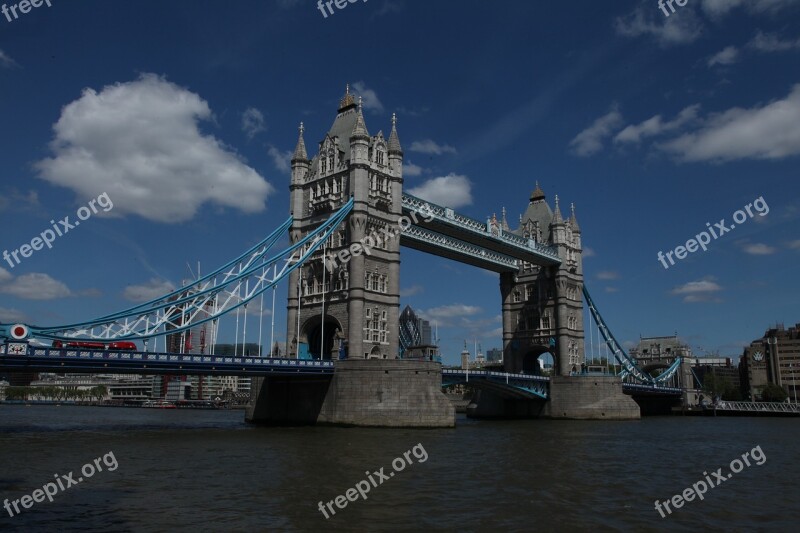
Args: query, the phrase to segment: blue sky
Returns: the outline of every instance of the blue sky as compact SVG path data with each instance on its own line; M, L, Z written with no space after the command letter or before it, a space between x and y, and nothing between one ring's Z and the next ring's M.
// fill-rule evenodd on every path
M288 216L288 153L294 148L299 121L306 123L306 143L313 148L331 124L346 82L363 96L368 130L389 132L394 112L406 156L406 188L481 220L506 208L513 228L538 179L550 202L557 193L565 210L574 201L583 233L586 284L619 340L678 332L698 350L736 356L771 324L800 322L796 276L800 257L800 188L797 175L800 145L800 0L691 0L666 18L654 0L605 2L453 1L373 0L349 4L324 18L313 1L53 1L10 21L0 15L0 228L0 249L14 250L105 191L115 204L14 267L0 262L0 320L56 325L107 314L179 285L199 261L205 272L229 260L266 235ZM500 346L498 276L411 250L403 250L402 300L438 322L445 362L455 362L465 339L477 339L485 349ZM734 212L761 197L769 208L666 270L656 259L722 219L730 226ZM280 287L275 330L283 341L286 286ZM233 322L222 326L221 340L233 341Z

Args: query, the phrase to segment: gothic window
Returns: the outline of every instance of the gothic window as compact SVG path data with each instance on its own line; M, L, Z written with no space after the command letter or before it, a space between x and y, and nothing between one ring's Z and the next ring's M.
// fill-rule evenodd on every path
M376 271L376 273L372 276L372 290L376 292L378 292L379 288L379 276Z
M548 330L550 329L550 316L546 314L542 317L541 322L541 329Z
M553 290L552 288L548 288L547 291L547 298L549 299L553 299Z
M385 164L384 159L384 153L381 149L377 150L377 163L382 166Z
M534 294L535 285L529 283L526 287L526 300L530 300L533 298Z
M371 308L366 308L366 318L371 318Z
M513 301L516 302L520 302L521 298L521 294L520 291L516 290L515 290L513 294Z
M372 273L366 272L365 275L365 289L369 290L371 286Z

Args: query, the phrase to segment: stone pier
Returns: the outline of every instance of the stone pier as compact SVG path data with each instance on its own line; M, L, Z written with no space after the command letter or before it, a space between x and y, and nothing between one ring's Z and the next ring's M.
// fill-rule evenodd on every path
M576 376L572 377L560 376L551 376L549 399L542 416L553 419L604 420L635 420L641 418L640 407L632 397L623 393L621 378L614 376Z
M254 379L250 403L245 416L248 422L274 425L321 424L374 427L410 427L433 428L455 426L455 409L441 389L441 365L437 363L403 360L374 360L336 360L334 376L305 377L281 376Z

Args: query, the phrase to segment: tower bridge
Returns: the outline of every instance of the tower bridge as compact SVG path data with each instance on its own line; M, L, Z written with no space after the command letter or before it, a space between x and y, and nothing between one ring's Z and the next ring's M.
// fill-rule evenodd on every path
M639 407L623 391L623 379L640 387L627 390L634 395L654 391L663 394L676 369L671 367L655 378L644 372L614 339L584 287L581 234L574 205L564 218L557 195L552 209L538 182L516 229L510 229L505 211L482 222L403 192L403 152L394 115L389 136L369 134L361 106L347 88L333 122L309 158L302 124L291 162L290 217L262 241L213 272L184 287L138 306L94 320L55 327L0 325L0 335L8 339L0 358L0 368L148 372L256 375L247 419L259 423L325 422L360 425L452 426L454 410L440 388L461 379L459 372L443 372L437 363L399 360L400 252L402 246L498 273L503 332L504 373L472 374L472 384L479 387L476 415L543 415L559 418L639 418ZM289 359L233 358L202 354L157 353L149 350L149 341L167 333L177 334L203 323L213 324L283 281L288 280L286 335ZM606 344L623 368L621 376L578 377L585 364L583 303L587 304ZM143 340L145 351L120 354L104 351L35 348L26 344L28 337L56 340ZM370 234L401 225L400 239L384 239L364 253L358 251ZM537 358L551 353L555 374L552 379L539 378ZM327 255L352 252L347 262L326 262ZM291 242L285 250L273 251L285 231Z

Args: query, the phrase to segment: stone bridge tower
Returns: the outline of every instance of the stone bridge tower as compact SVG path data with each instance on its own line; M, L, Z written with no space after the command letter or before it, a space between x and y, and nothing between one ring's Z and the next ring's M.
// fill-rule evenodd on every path
M583 285L581 231L576 218L573 204L570 219L563 219L557 195L553 211L546 201L544 193L537 183L525 213L520 216L519 228L513 231L509 230L504 211L502 221L496 222L505 230L555 248L562 262L556 267L535 265L524 262L517 273L504 273L499 277L503 304L504 360L506 370L512 372L538 372L538 357L549 352L554 359L554 374L567 375L574 370L579 371L585 359L584 346L582 289Z
M400 239L390 240L359 254L359 248L353 246L374 231L379 235L381 227L394 226L402 213L403 153L396 130L396 120L393 115L390 137L386 140L382 132L370 137L364 118L361 102L356 102L348 86L332 126L319 143L316 153L309 160L304 140L303 124L291 163L290 203L294 222L290 232L291 242L297 242L329 217L353 196L354 210L326 244L328 262L323 260L322 247L314 257L290 275L287 310L287 351L290 357L336 359L341 346L350 359L376 358L393 359L398 358Z

